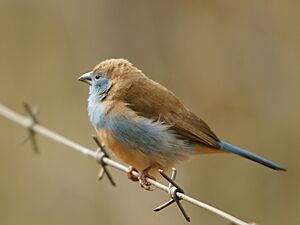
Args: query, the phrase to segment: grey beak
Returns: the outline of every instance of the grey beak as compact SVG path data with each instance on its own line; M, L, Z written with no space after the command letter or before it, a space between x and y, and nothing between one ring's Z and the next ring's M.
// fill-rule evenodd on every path
M91 74L92 76L92 72L88 72L84 74L77 78L79 79L77 80L87 83L88 85L92 85L92 78Z

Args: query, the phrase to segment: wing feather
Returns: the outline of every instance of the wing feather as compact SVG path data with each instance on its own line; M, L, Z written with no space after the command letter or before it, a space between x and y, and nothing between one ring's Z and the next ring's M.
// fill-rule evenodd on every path
M155 120L159 120L169 125L171 130L173 130L177 135L183 139L194 142L206 145L207 147L219 148L218 143L219 139L204 121L200 119L194 114L186 108L174 94L166 88L159 84L145 77L141 77L133 82L125 84L123 84L128 86L126 87L113 88L114 95L114 100L118 100L126 103L131 110L135 111L140 116Z

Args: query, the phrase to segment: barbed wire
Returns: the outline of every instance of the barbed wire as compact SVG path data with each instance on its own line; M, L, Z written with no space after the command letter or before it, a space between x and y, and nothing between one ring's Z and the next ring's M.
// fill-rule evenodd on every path
M103 167L99 173L99 179L101 179L105 173L107 175L112 185L116 185L106 167L110 166L126 173L131 169L129 167L110 159L105 149L97 139L95 136L94 139L98 147L97 151L92 150L81 145L59 134L54 132L38 123L36 117L36 113L30 108L28 104L24 104L25 109L29 115L29 117L24 116L1 104L0 105L0 115L28 129L29 133L29 138L31 138L35 152L39 152L37 148L36 141L34 137L35 133L39 134L54 141L64 145L85 155L94 158ZM161 170L158 172L169 182L168 186L146 177L147 182L159 189L168 193L171 199L169 201L154 209L154 211L159 211L175 202L178 206L183 215L187 221L191 221L180 203L180 200L184 200L194 205L207 210L231 222L231 224L240 225L255 225L255 223L247 223L223 211L205 203L186 195L181 187L175 183L176 171L174 168L172 171L171 177L169 177ZM140 173L133 171L132 175L138 178Z

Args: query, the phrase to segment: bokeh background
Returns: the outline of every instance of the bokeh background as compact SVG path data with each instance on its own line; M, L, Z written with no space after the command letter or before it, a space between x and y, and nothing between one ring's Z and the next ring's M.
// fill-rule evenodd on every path
M227 1L217 0L195 1L168 1L56 0L0 0L0 102L24 114L21 102L26 101L41 108L39 121L44 125L90 148L96 148L90 136L94 131L89 122L86 111L88 91L86 86L76 80L79 75L89 70L100 61L112 57L123 57L130 60L150 77L173 90L189 108L206 121L221 138L259 154L286 167L288 172L276 172L232 155L213 155L200 157L179 166L178 181L190 195L220 208L247 221L267 225L300 224L300 136L300 101L300 43L300 1ZM30 144L23 145L19 144L26 133L24 129L1 117L0 122L0 224L10 225L127 224L185 224L184 220L175 205L157 214L151 210L167 199L167 195L159 191L145 192L135 183L129 182L124 174L112 169L118 187L112 188L106 178L100 183L96 178L99 166L91 159L42 137L38 137L41 155L34 155ZM185 207L192 219L192 224L229 224L216 215L185 203Z

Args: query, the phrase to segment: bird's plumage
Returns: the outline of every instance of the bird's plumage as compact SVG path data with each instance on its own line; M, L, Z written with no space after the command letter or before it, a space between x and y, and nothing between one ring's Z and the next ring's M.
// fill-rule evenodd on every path
M138 69L132 66L132 64L125 60L108 60L101 63L95 68L94 72L103 72L107 74L109 79L110 78L116 79L110 91L108 99L112 101L127 103L128 107L138 114L140 116L157 121L161 121L169 125L171 129L183 139L199 143L216 148L218 147L217 141L219 140L206 123L195 115L185 107L175 95L169 90L160 84L149 79Z
M231 152L252 160L274 169L282 170L283 168L249 152L223 142L219 139L204 121L200 119L182 104L175 94L163 86L151 80L140 70L124 59L110 59L102 62L95 67L93 71L88 74L81 77L81 80L86 81L91 85L90 90L89 104L88 108L90 119L97 132L105 144L122 160L138 169L142 170L149 167L156 168L160 167L165 168L169 167L177 161L199 153L212 153Z
M100 103L96 110L91 113L99 116L97 118L103 118L99 124L97 121L93 124L104 143L114 152L116 156L120 158L125 162L133 166L137 169L141 170L155 164L162 168L166 168L174 164L175 160L183 159L193 154L194 150L193 145L180 139L170 130L168 125L139 116L124 104L120 102L119 103L111 102L107 102L103 103ZM105 105L105 109L101 106ZM142 163L143 167L140 166Z

